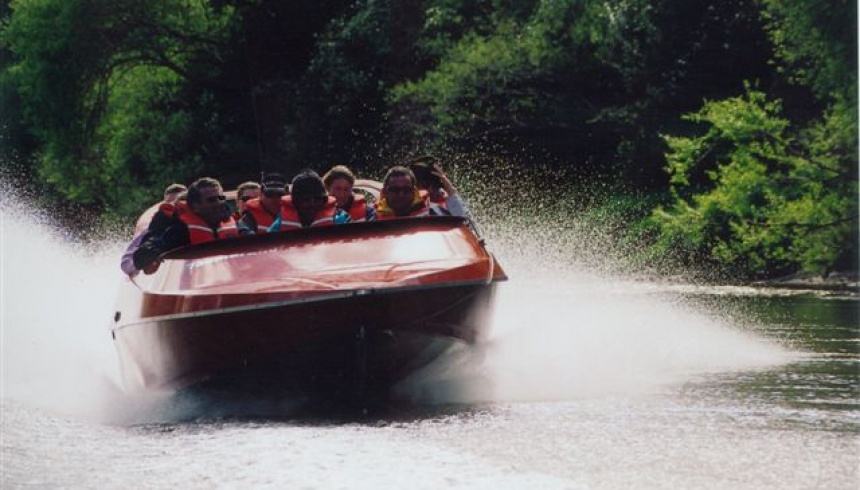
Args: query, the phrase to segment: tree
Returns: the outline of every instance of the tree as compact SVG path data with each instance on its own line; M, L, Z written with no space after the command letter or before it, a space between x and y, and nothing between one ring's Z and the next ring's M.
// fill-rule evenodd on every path
M176 80L203 87L231 24L231 8L215 8L203 0L137 2L133 0L12 0L12 14L3 26L2 43L12 54L13 60L5 69L5 81L14 86L21 101L23 117L40 142L39 175L71 200L102 206L119 203L117 195L152 185L151 175L139 172L140 168L164 165L163 161L149 161L166 156L166 148L154 152L128 147L146 139L129 135L140 129L131 124L142 112L159 109L158 105L175 103L190 94L181 92ZM165 146L175 147L176 124L155 124L145 129L167 132L161 140ZM183 159L193 169L194 156L186 154L179 161L181 169Z
M769 275L800 270L824 275L836 268L857 268L858 247L857 171L858 167L857 60L857 3L839 0L808 2L787 0L761 0L767 31L774 47L773 61L790 82L810 88L815 97L807 106L803 118L793 123L782 116L782 103L748 87L746 96L705 103L704 108L686 119L707 125L705 134L691 137L666 137L670 147L668 158L675 203L666 209L660 209L653 215L661 231L658 247L681 253L689 259L704 260L737 267L752 275Z
M675 124L677 116L698 106L703 98L736 93L741 77L762 78L767 73L764 38L758 17L758 8L752 0L714 1L705 0L683 1L678 0L611 2L577 0L518 2L463 2L443 0L431 2L419 46L430 60L429 69L422 77L399 84L391 91L392 123L402 134L437 140L440 145L457 142L475 145L484 140L527 142L555 150L568 165L579 166L583 177L594 172L651 186L662 183L663 143L658 134L662 128ZM478 18L466 23L467 12ZM728 65L735 67L732 73L723 69Z
M699 112L689 115L685 119L707 126L706 133L696 137L667 136L669 169L675 203L666 208L659 208L653 216L663 232L657 244L666 252L684 257L690 262L712 263L757 277L763 277L800 270L824 275L856 255L857 211L857 180L847 169L856 167L856 126L837 111L828 113L822 120L806 129L797 129L781 116L781 102L768 99L762 92L748 88L744 96L706 103Z
M301 78L294 103L296 122L295 138L299 145L298 152L311 160L325 163L340 162L354 164L363 160L360 155L384 154L385 94L399 70L410 65L410 60L402 60L398 65L393 59L399 50L394 39L398 32L409 28L408 23L395 22L396 9L393 4L398 3L402 11L414 2L395 2L362 1L333 19L319 35L309 66ZM402 41L402 47L408 48L410 41Z
M816 1L784 0L759 0L765 8L763 14L769 35L775 49L774 57L780 68L792 81L812 88L820 100L840 102L856 109L858 88L857 83L857 2L853 0L820 0Z

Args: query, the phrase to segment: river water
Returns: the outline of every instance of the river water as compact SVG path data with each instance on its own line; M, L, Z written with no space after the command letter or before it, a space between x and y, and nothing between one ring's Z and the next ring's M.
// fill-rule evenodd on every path
M209 400L188 395L170 398L130 398L117 387L117 363L108 328L122 244L72 242L42 226L17 222L0 214L2 288L2 440L0 488L292 488L681 489L856 489L860 483L860 339L858 332L858 298L804 292L652 283L608 277L571 261L570 266L548 265L517 247L501 244L495 251L513 279L502 286L495 309L492 340L479 352L456 352L397 387L398 404L364 413L317 410L301 399Z

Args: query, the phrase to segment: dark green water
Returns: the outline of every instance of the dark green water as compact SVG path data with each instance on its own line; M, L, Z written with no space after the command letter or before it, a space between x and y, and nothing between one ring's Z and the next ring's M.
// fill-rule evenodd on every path
M784 424L807 424L811 427L858 433L860 429L860 317L860 303L856 296L831 296L814 293L803 293L771 295L767 289L756 294L735 296L699 297L698 301L729 312L738 324L797 353L790 362L761 370L712 377L709 381L689 389L692 396L723 397L780 411L785 415Z

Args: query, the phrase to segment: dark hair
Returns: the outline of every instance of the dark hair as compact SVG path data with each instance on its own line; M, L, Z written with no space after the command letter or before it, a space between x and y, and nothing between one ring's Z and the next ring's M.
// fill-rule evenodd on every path
M294 177L291 184L291 194L294 196L327 196L328 193L321 177L315 171L308 169L303 170Z
M403 176L409 177L414 187L416 183L416 178L414 173L407 167L401 165L397 165L388 169L383 180L383 186L387 186L389 181L392 177Z
M420 185L426 185L437 189L443 186L441 180L437 175L433 175L434 167L433 169L434 164L438 164L440 161L437 157L426 155L417 157L410 161L409 167L414 173L416 180L416 184Z
M355 176L351 170L344 165L335 165L327 172L326 172L322 178L326 188L330 187L334 180L341 179L345 179L351 184L355 184Z
M262 181L262 189L264 193L267 190L276 189L282 191L286 191L287 181L283 174L277 173L268 173L263 176Z
M204 188L221 188L221 185L219 181L210 177L202 177L192 183L187 190L187 202L189 206L200 203L201 201L201 190Z
M431 167L435 164L439 164L441 161L438 157L431 155L422 155L413 158L409 163L410 166L414 164L420 164L425 165Z

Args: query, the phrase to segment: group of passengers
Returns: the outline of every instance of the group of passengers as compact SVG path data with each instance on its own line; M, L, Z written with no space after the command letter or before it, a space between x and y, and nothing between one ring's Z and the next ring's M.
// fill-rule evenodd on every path
M149 274L157 268L158 257L164 252L186 245L245 235L270 233L304 228L407 217L448 215L469 217L469 212L454 186L442 170L436 157L419 157L409 164L393 166L386 172L378 201L370 202L365 195L353 189L356 179L352 171L344 165L335 165L322 177L307 168L296 175L289 185L281 173L265 173L261 183L245 182L237 187L236 212L231 211L219 180L208 177L200 178L187 188L175 183L165 190L164 199L147 228L136 235L123 255L121 269L131 277L142 270Z

